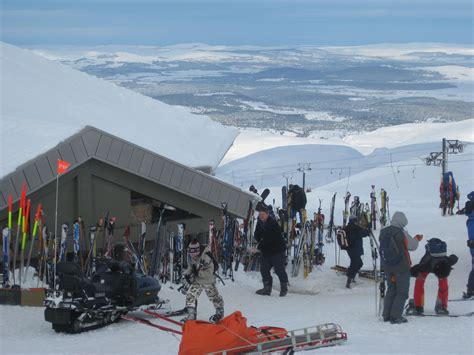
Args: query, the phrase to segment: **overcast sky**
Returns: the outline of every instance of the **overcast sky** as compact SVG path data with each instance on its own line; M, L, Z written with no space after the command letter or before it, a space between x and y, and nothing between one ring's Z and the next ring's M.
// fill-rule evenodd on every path
M473 42L473 0L313 0L208 0L204 1L196 0L61 0L1 0L1 39L9 43L21 45L66 44L87 45L110 44L161 45L195 42L229 45L254 44L259 45L287 45L300 44L331 45L349 45L397 42L440 42L466 44Z

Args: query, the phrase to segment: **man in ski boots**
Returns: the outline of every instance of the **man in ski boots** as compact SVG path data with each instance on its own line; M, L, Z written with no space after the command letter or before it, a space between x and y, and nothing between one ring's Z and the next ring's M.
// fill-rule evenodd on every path
M406 323L407 319L402 316L405 303L409 296L410 276L410 272L411 262L409 252L417 249L419 241L424 237L421 235L416 235L413 239L404 228L409 223L404 213L397 211L393 216L390 225L381 229L379 237L381 261L381 266L385 273L386 280L388 285L384 300L383 318L385 322L389 321L393 324Z
M449 313L447 309L448 305L448 277L453 266L458 260L457 256L453 254L447 257L447 246L445 242L437 238L429 239L425 247L426 251L419 264L413 266L410 270L412 277L416 277L414 292L414 299L409 302L406 313L408 315L423 315L424 309L424 283L429 273L434 273L438 279L438 291L435 309L436 314L441 315L448 315Z
M347 237L348 243L347 252L350 259L350 264L347 273L347 277L346 288L351 288L351 285L354 281L355 277L363 265L362 258L360 257L364 254L363 245L363 238L369 236L371 230L364 229L357 224L358 218L354 215L349 216L349 223L344 229Z
M269 216L268 206L260 204L256 207L259 212L259 219L257 223L254 236L258 244L258 248L261 252L260 268L263 284L263 288L255 292L259 295L271 295L273 279L271 275L272 266L280 281L280 297L286 296L288 289L288 277L285 268L285 264L286 258L285 254L286 248L286 243L283 237L281 229L277 221Z
M224 315L224 304L222 296L220 295L216 286L215 263L208 247L201 250L199 240L195 239L188 245L188 254L190 258L187 270L182 274L191 284L186 294L186 304L187 316L180 321L196 320L196 308L197 300L204 289L208 298L214 305L216 312L208 321L215 323L222 319Z

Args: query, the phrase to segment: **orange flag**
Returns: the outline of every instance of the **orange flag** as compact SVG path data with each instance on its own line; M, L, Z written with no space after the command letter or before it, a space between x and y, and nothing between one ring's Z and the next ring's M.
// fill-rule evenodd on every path
M58 158L57 165L57 171L58 175L62 174L63 173L69 168L70 164L69 162L63 160L59 160Z

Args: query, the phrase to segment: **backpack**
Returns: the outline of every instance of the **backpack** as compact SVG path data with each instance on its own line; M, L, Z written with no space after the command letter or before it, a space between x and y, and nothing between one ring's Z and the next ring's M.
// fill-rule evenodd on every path
M394 266L399 264L402 260L402 252L398 246L394 238L394 235L388 235L380 239L380 252L381 260L384 265Z
M425 248L427 253L434 257L442 257L447 255L447 243L437 238L433 238L428 240L425 246Z
M349 246L349 242L345 231L343 230L345 229L338 229L336 235L336 239L339 246L341 250L347 250Z
M303 189L297 185L293 185L288 191L289 195L289 199L290 207L295 210L300 210L305 208L306 206L307 201L306 194Z

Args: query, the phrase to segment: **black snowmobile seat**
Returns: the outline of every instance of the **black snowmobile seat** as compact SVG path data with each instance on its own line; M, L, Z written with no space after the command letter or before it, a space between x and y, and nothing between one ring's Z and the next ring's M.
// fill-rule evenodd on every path
M56 267L56 271L59 276L64 275L73 275L78 276L82 278L83 276L82 272L78 264L71 262L59 262Z
M84 276L78 264L71 262L59 262L56 267L56 271L58 275L59 281L59 289L72 293L76 296L82 295L84 290L88 295L94 295L94 287Z

